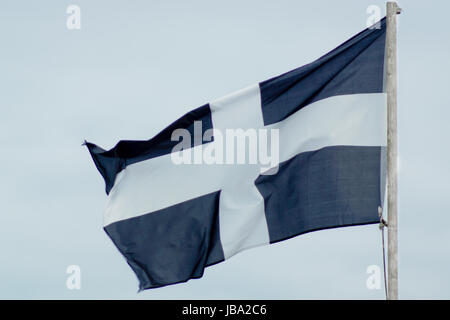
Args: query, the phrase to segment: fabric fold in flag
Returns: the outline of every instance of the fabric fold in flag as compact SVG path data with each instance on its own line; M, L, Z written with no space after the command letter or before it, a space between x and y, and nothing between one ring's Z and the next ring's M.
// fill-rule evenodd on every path
M105 150L91 143L85 142L98 170L104 178L107 200L104 216L104 229L137 276L140 290L160 287L202 277L206 267L223 261L246 249L280 241L308 232L339 227L379 223L378 208L383 205L385 187L386 97L384 90L384 69L386 26L383 18L376 28L368 28L312 63L210 102L184 115L149 141L120 141L112 150ZM245 134L244 146L250 146L252 142L267 151L266 157L277 161L252 161L253 153L248 150L240 154L239 141L230 149L224 147L230 141L229 132Z

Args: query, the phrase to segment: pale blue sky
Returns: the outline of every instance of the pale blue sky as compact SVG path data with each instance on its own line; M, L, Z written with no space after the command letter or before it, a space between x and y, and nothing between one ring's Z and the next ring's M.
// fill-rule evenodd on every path
M213 99L310 62L332 49L365 27L369 4L380 5L384 13L384 1L369 0L319 1L210 1L179 1L46 0L38 1L2 0L0 4L0 95L1 197L0 226L0 299L47 298L70 299L90 298L187 299L207 298L284 299L334 298L384 299L384 291L366 289L366 266L382 263L380 233L376 225L315 232L273 245L248 250L223 263L207 268L203 278L186 283L137 293L138 283L133 273L102 229L102 214L106 198L103 182L81 142L86 139L109 149L120 139L148 139L184 113ZM449 119L450 29L448 23L449 1L399 1L404 11L399 17L399 100L400 298L450 298L450 204L448 200L450 175L450 153L447 146L450 133ZM68 290L65 285L67 265L81 266L82 290ZM81 7L81 30L68 30L66 9L71 3Z

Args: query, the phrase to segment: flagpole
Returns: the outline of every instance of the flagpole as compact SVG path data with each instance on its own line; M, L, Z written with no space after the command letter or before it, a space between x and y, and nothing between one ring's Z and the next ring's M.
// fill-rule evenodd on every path
M397 28L396 17L401 11L396 2L387 2L386 7L386 26L387 30L386 37L386 59L387 63L386 68L387 115L387 200L388 246L388 300L398 300L398 223L397 174L398 145L397 140L397 34L396 36Z

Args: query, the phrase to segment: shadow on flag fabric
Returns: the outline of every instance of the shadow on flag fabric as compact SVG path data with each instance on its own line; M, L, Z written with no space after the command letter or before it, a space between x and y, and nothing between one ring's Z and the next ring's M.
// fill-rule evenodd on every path
M140 290L164 286L202 277L205 267L224 261L242 250L283 240L308 232L330 228L379 223L378 208L383 203L385 186L386 103L384 87L384 69L386 26L383 18L376 28L368 28L312 63L218 99L189 112L148 141L121 141L113 148L107 151L89 142L85 143L106 185L107 201L104 216L104 229L138 277ZM230 163L196 161L195 157L206 149L218 147L225 132L232 129L250 130L276 129L278 133L278 162L271 174L266 174L259 163ZM189 147L177 148L181 140L176 134L181 128L189 143ZM192 162L176 163L174 155L193 158Z

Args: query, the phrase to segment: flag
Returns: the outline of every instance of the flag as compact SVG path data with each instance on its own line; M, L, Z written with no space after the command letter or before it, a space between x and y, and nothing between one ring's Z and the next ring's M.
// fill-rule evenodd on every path
M186 114L148 141L120 141L112 150L105 150L91 143L86 144L97 168L105 180L107 200L104 216L104 229L138 277L140 290L183 282L202 276L206 267L223 261L248 248L277 242L311 231L379 222L378 209L383 204L385 184L386 98L384 87L384 69L386 26L383 18L375 28L366 29L312 63L212 101ZM246 149L252 142L257 151ZM244 141L237 141L240 134Z

